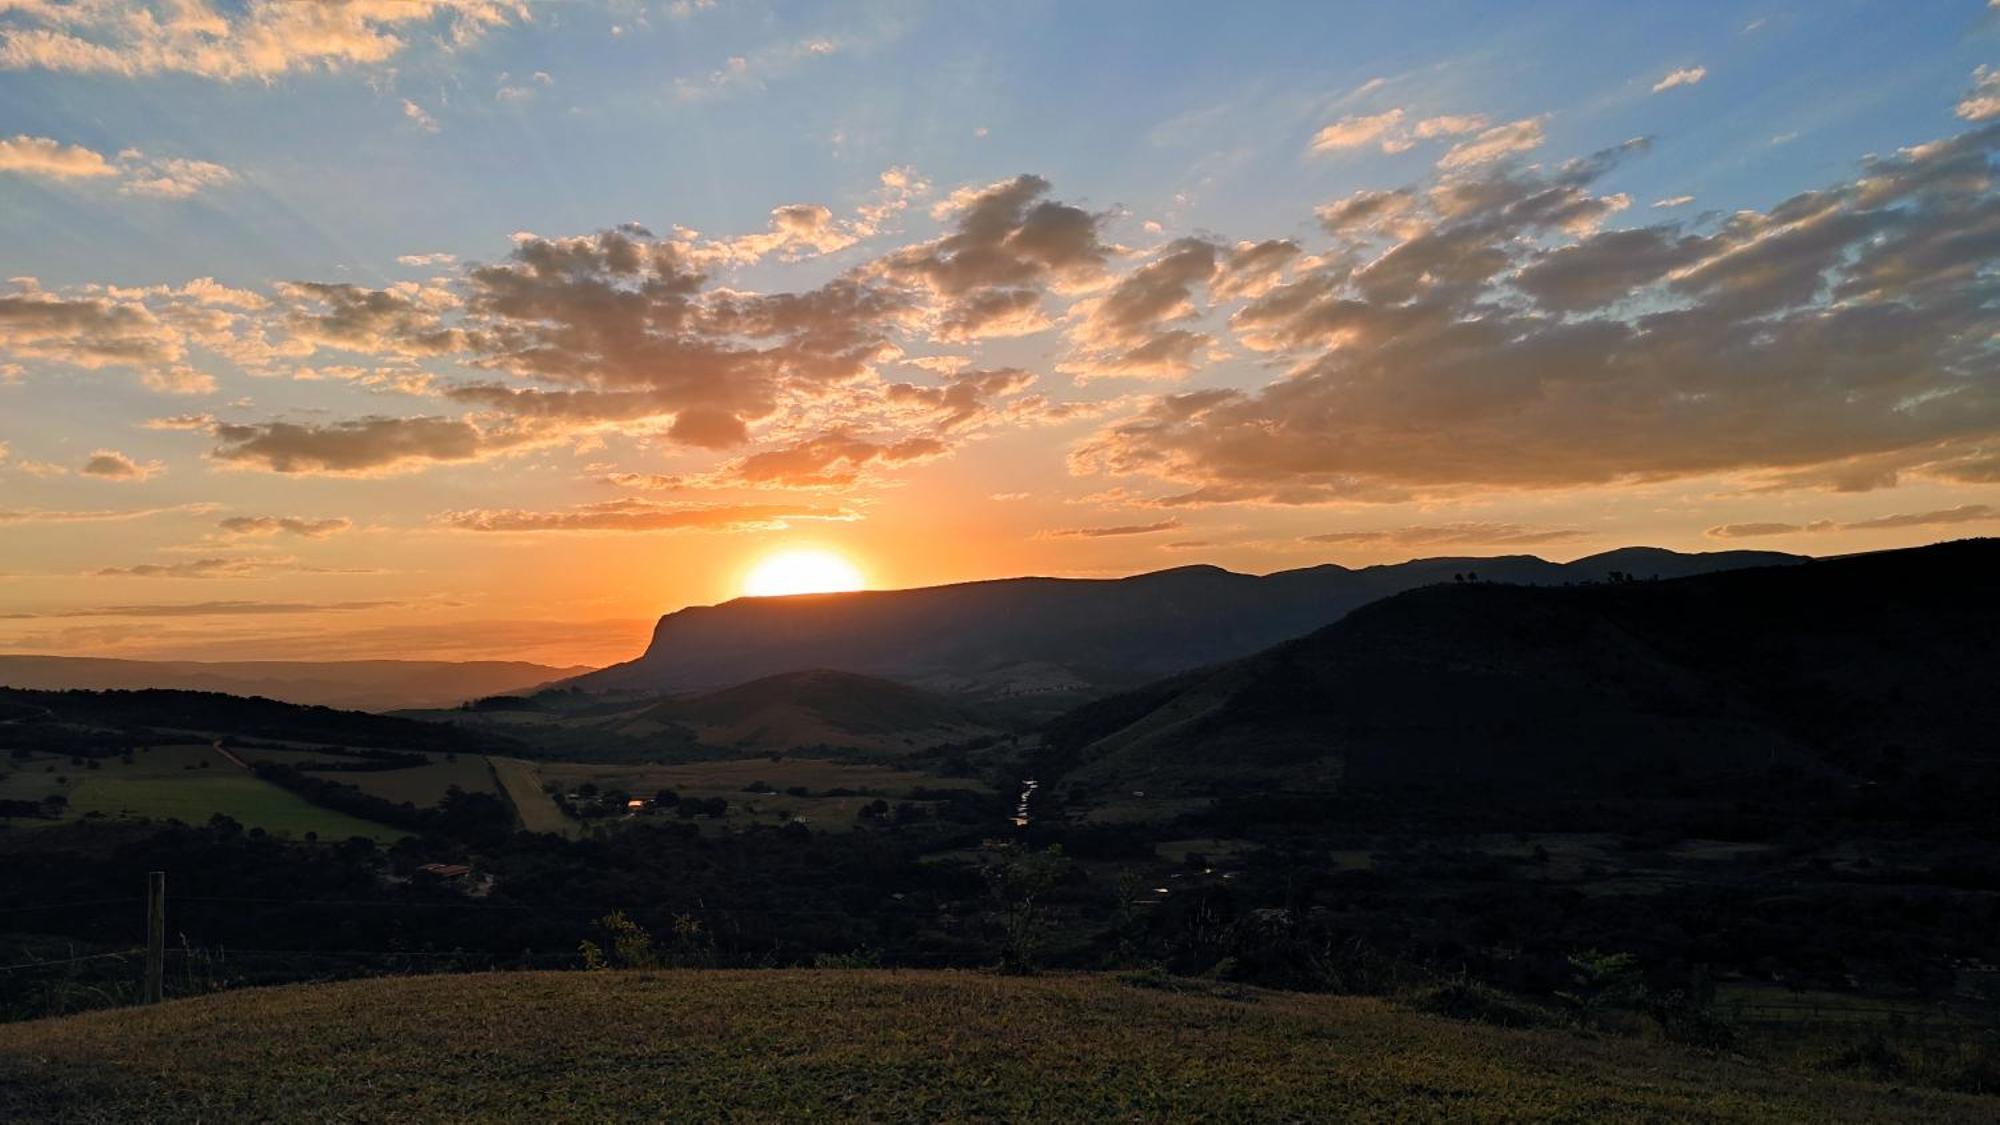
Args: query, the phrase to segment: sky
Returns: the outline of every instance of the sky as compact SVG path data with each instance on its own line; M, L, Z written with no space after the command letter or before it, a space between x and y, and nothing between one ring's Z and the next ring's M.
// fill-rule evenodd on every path
M1204 562L1246 572L1516 552L1563 560L1627 544L1838 555L2000 530L2000 192L2000 1L1296 4L369 0L314 5L253 0L0 0L0 651L174 659L506 658L593 665L636 656L659 613L736 597L761 559L805 548L840 555L878 589L1029 574L1112 576Z

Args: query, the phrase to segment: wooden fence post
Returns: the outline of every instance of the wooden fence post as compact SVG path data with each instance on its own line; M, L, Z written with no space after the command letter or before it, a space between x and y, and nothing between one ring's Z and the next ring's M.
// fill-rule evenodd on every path
M147 938L143 1003L150 1004L160 1002L163 994L165 937L165 872L155 871L148 875Z

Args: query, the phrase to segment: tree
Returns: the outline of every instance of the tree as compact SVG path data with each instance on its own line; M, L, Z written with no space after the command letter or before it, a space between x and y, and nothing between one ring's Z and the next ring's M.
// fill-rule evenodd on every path
M1001 971L1017 974L1033 973L1037 969L1043 931L1046 927L1045 896L1067 876L1070 865L1059 844L1039 851L1010 842L992 846L989 859L981 871L999 914L1003 939Z

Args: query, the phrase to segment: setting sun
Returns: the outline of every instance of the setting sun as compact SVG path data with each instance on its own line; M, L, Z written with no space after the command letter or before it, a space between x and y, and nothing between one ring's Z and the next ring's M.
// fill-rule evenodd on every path
M754 566L743 581L744 595L758 597L860 590L864 583L861 573L852 563L834 552L816 549L787 550L768 556Z

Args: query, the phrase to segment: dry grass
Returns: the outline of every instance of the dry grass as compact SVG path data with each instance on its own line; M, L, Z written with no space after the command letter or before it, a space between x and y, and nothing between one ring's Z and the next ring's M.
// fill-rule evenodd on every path
M616 974L555 973L383 979L243 992L0 1028L0 1119L74 1121L759 1120L812 1118L891 1120L1879 1120L1988 1121L2000 1106L1989 1100L1892 1088L1809 1071L1690 1054L1653 1044L1548 1031L1512 1031L1418 1015L1376 1000L1261 993L1245 1002L1201 993L1137 989L1109 977L1000 978L966 972L683 972Z

